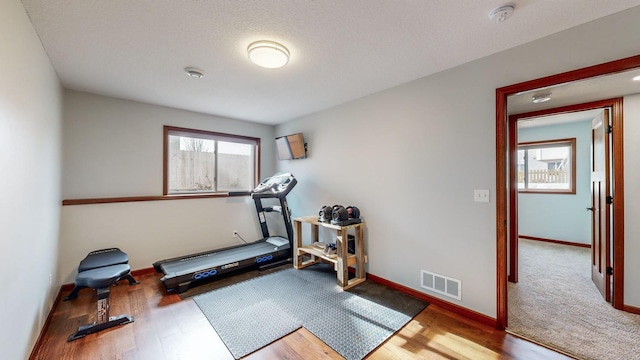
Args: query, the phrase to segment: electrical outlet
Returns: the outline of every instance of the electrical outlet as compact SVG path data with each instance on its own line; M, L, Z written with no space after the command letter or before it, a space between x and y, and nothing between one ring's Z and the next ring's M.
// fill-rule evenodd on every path
M489 202L489 190L485 189L475 189L474 192L474 201L477 202Z
M235 230L233 232L233 237L236 238L238 237L238 232L239 231Z

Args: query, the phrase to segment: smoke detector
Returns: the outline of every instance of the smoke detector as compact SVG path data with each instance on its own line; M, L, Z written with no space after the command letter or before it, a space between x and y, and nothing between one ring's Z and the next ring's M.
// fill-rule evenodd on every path
M203 71L197 68L193 67L186 67L184 70L186 74L190 77L199 79L204 77L205 76Z
M536 94L532 96L532 102L537 104L538 103L542 103L551 100L551 93L542 93L540 94Z
M515 5L511 4L505 4L491 11L488 16L491 21L497 23L501 23L505 21L506 19L512 15L515 9Z

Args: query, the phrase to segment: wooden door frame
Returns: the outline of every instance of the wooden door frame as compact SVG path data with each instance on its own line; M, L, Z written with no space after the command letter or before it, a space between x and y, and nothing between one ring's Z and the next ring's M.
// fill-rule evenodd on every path
M509 141L508 148L509 154L516 154L518 142L517 135L517 121L527 119L552 115L564 114L582 111L609 108L611 109L611 125L622 130L622 116L623 98L614 98L612 99L602 100L536 111L517 114L509 115ZM517 200L518 196L518 192L513 185L509 189L509 209L513 209L509 214L509 263L508 282L518 282L518 205ZM517 184L517 172L513 170L517 167L517 160L514 156L510 156L511 162L508 170L509 174L509 184ZM612 164L614 170L615 176L623 176L616 172L616 164ZM622 264L624 260L622 255L620 262L613 261ZM619 194L619 197L623 198L623 194ZM620 277L624 278L623 272ZM615 259L616 254L613 254Z
M640 68L640 55L630 57L545 77L503 87L496 89L496 253L497 303L496 320L498 328L505 329L508 324L507 294L508 248L509 235L508 231L511 220L509 216L509 196L508 189L513 186L508 186L508 163L509 159L508 138L509 121L507 111L507 97L517 93L541 88ZM613 137L618 139L612 149L612 155L617 165L612 190L617 197L613 204L613 210L616 215L613 224L614 257L618 262L613 265L619 268L624 268L624 257L619 255L624 253L624 205L623 198L618 195L623 195L623 157L622 124L613 127ZM621 294L618 298L614 295L613 307L617 309L624 308L623 288L624 280L623 276L614 276L614 291ZM616 117L615 111L622 111L621 105L619 110L612 110L612 117ZM621 113L617 115L621 118Z

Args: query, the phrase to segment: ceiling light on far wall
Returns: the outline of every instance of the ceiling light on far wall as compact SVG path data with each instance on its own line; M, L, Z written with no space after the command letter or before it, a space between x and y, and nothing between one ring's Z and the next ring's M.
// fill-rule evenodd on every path
M262 41L257 41L250 44L247 49L249 59L257 65L265 68L269 68L273 69L282 67L288 63L290 54L288 49L282 45L273 41L261 40Z
M184 70L186 74L190 77L199 79L204 77L205 76L203 71L199 69L192 67L186 67Z
M510 3L509 4L505 4L493 10L489 13L489 17L492 22L499 23L503 22L509 17L512 15L515 9L515 5L514 5Z
M542 103L551 100L551 93L544 93L540 94L537 94L533 95L532 99L533 103Z

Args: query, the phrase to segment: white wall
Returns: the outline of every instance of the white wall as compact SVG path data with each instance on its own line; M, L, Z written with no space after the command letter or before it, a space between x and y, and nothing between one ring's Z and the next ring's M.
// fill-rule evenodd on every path
M274 168L275 155L274 130L272 126L224 118L74 91L64 90L64 162L63 193L65 199L158 195L162 194L162 175L163 125L168 125L242 135L261 138L261 172L263 177L271 175ZM233 238L233 230L237 230L244 239L252 241L262 238L253 201L248 197L226 198L199 199L64 206L61 220L60 280L64 283L72 283L80 260L90 251L107 247L118 247L128 253L132 269L150 268L154 261L238 244L239 240Z
M496 316L496 301L495 110L495 88L637 54L640 41L640 6L631 10L595 21L525 45L283 124L276 128L276 136L302 131L309 146L309 159L278 162L278 169L290 171L298 177L299 185L288 197L295 216L315 214L321 206L338 203L358 206L367 222L368 272L420 291L429 292L420 288L420 270L424 269L462 280L462 302L433 293L429 294L492 317ZM491 203L473 203L473 189L491 189ZM627 273L628 281L638 283L638 271ZM640 253L631 251L629 258L637 258Z
M163 126L167 125L220 132L261 138L261 163L262 175L269 176L274 168L275 154L275 146L272 126L224 118L165 107L68 90L64 91L64 160L63 195L65 199L155 195L162 195L162 186Z
M60 190L61 162L61 117L62 92L58 79L38 38L19 0L0 0L0 96L0 187L0 238L2 245L0 256L0 281L3 291L0 301L0 318L4 324L0 328L0 350L4 359L24 359L28 357L57 294L60 282L49 283L50 275L55 279L58 253L58 234L61 194Z
M239 240L233 238L233 230L237 230L246 241L254 241L262 238L253 201L248 197L225 198L139 202L63 206L60 242L61 246L59 268L62 283L73 283L79 261L90 251L110 247L118 247L128 254L132 269L140 269L149 268L156 261L239 244ZM270 231L278 228L270 226L280 219L269 217Z
M576 194L548 194L522 193L518 194L518 230L520 235L577 243L591 244L591 213L585 209L590 206L591 201L590 186L590 156L591 124L590 120L573 123L520 129L518 133L518 142L526 142L572 138L576 138Z
M639 279L640 269L640 261L638 261L640 254L640 211L640 168L637 164L640 164L640 94L630 95L623 98L624 162L624 192L625 200L624 207L625 227L624 231L625 241L625 277L624 281L625 293L625 304L640 307L640 283ZM615 200L615 192L613 195Z
M70 91L65 93L64 146L65 163L64 198L156 195L161 193L161 126L166 124L263 137L263 177L275 170L294 172L300 183L288 196L294 216L316 214L320 206L338 204L359 206L367 223L368 272L418 290L421 268L462 280L462 301L444 299L492 317L496 314L495 135L495 88L637 54L636 44L640 42L639 7L552 36L278 126L275 131L270 127ZM119 246L129 253L133 269L149 267L153 261L233 243L231 232L236 226L246 226L247 238L257 238L258 232L253 205L245 199L206 199L94 205L64 206L61 227L60 275L63 282L70 282L78 262L88 251L105 246ZM308 159L275 162L273 136L303 132L309 145ZM491 203L473 203L473 189L491 189ZM628 274L627 281L635 281L633 274Z

